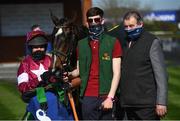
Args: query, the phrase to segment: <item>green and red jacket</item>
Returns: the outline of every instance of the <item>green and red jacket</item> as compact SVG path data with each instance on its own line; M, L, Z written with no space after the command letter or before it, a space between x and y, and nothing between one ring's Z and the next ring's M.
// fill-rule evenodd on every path
M112 63L112 54L116 38L110 36L105 34L103 34L100 36L99 49L99 62L100 60L99 69L99 94L101 95L108 94L108 93L110 90L112 80L113 76ZM88 37L83 39L78 42L78 54L80 77L82 81L80 92L80 96L83 96L86 88L88 79L89 79L89 75L91 66L91 62L92 58L91 48L89 44L89 39Z

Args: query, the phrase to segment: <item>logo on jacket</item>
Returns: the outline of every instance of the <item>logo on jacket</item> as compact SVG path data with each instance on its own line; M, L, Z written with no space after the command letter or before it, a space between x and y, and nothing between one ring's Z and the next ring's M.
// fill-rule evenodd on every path
M104 53L102 59L103 60L110 60L110 55L109 57L108 53Z

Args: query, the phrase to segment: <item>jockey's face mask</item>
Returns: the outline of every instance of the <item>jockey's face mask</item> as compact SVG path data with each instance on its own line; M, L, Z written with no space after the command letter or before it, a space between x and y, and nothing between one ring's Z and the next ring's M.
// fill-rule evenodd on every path
M31 49L31 53L33 60L37 61L42 60L45 56L47 45L34 45L30 47Z

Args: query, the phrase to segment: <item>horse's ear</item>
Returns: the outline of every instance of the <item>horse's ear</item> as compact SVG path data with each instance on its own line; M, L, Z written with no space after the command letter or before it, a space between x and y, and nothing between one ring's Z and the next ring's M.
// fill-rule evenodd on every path
M55 25L56 27L58 25L59 19L59 18L54 15L50 9L50 13L51 19Z
M70 19L70 23L75 23L77 19L78 16L76 11L75 13L74 11L73 17L74 18Z

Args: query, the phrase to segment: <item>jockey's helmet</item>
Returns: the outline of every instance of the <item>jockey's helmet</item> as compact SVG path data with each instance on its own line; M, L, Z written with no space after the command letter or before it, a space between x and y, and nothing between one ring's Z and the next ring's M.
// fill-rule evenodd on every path
M31 32L30 32L27 38L27 42L28 46L39 45L46 45L48 42L48 40L44 32L42 31L33 31Z

